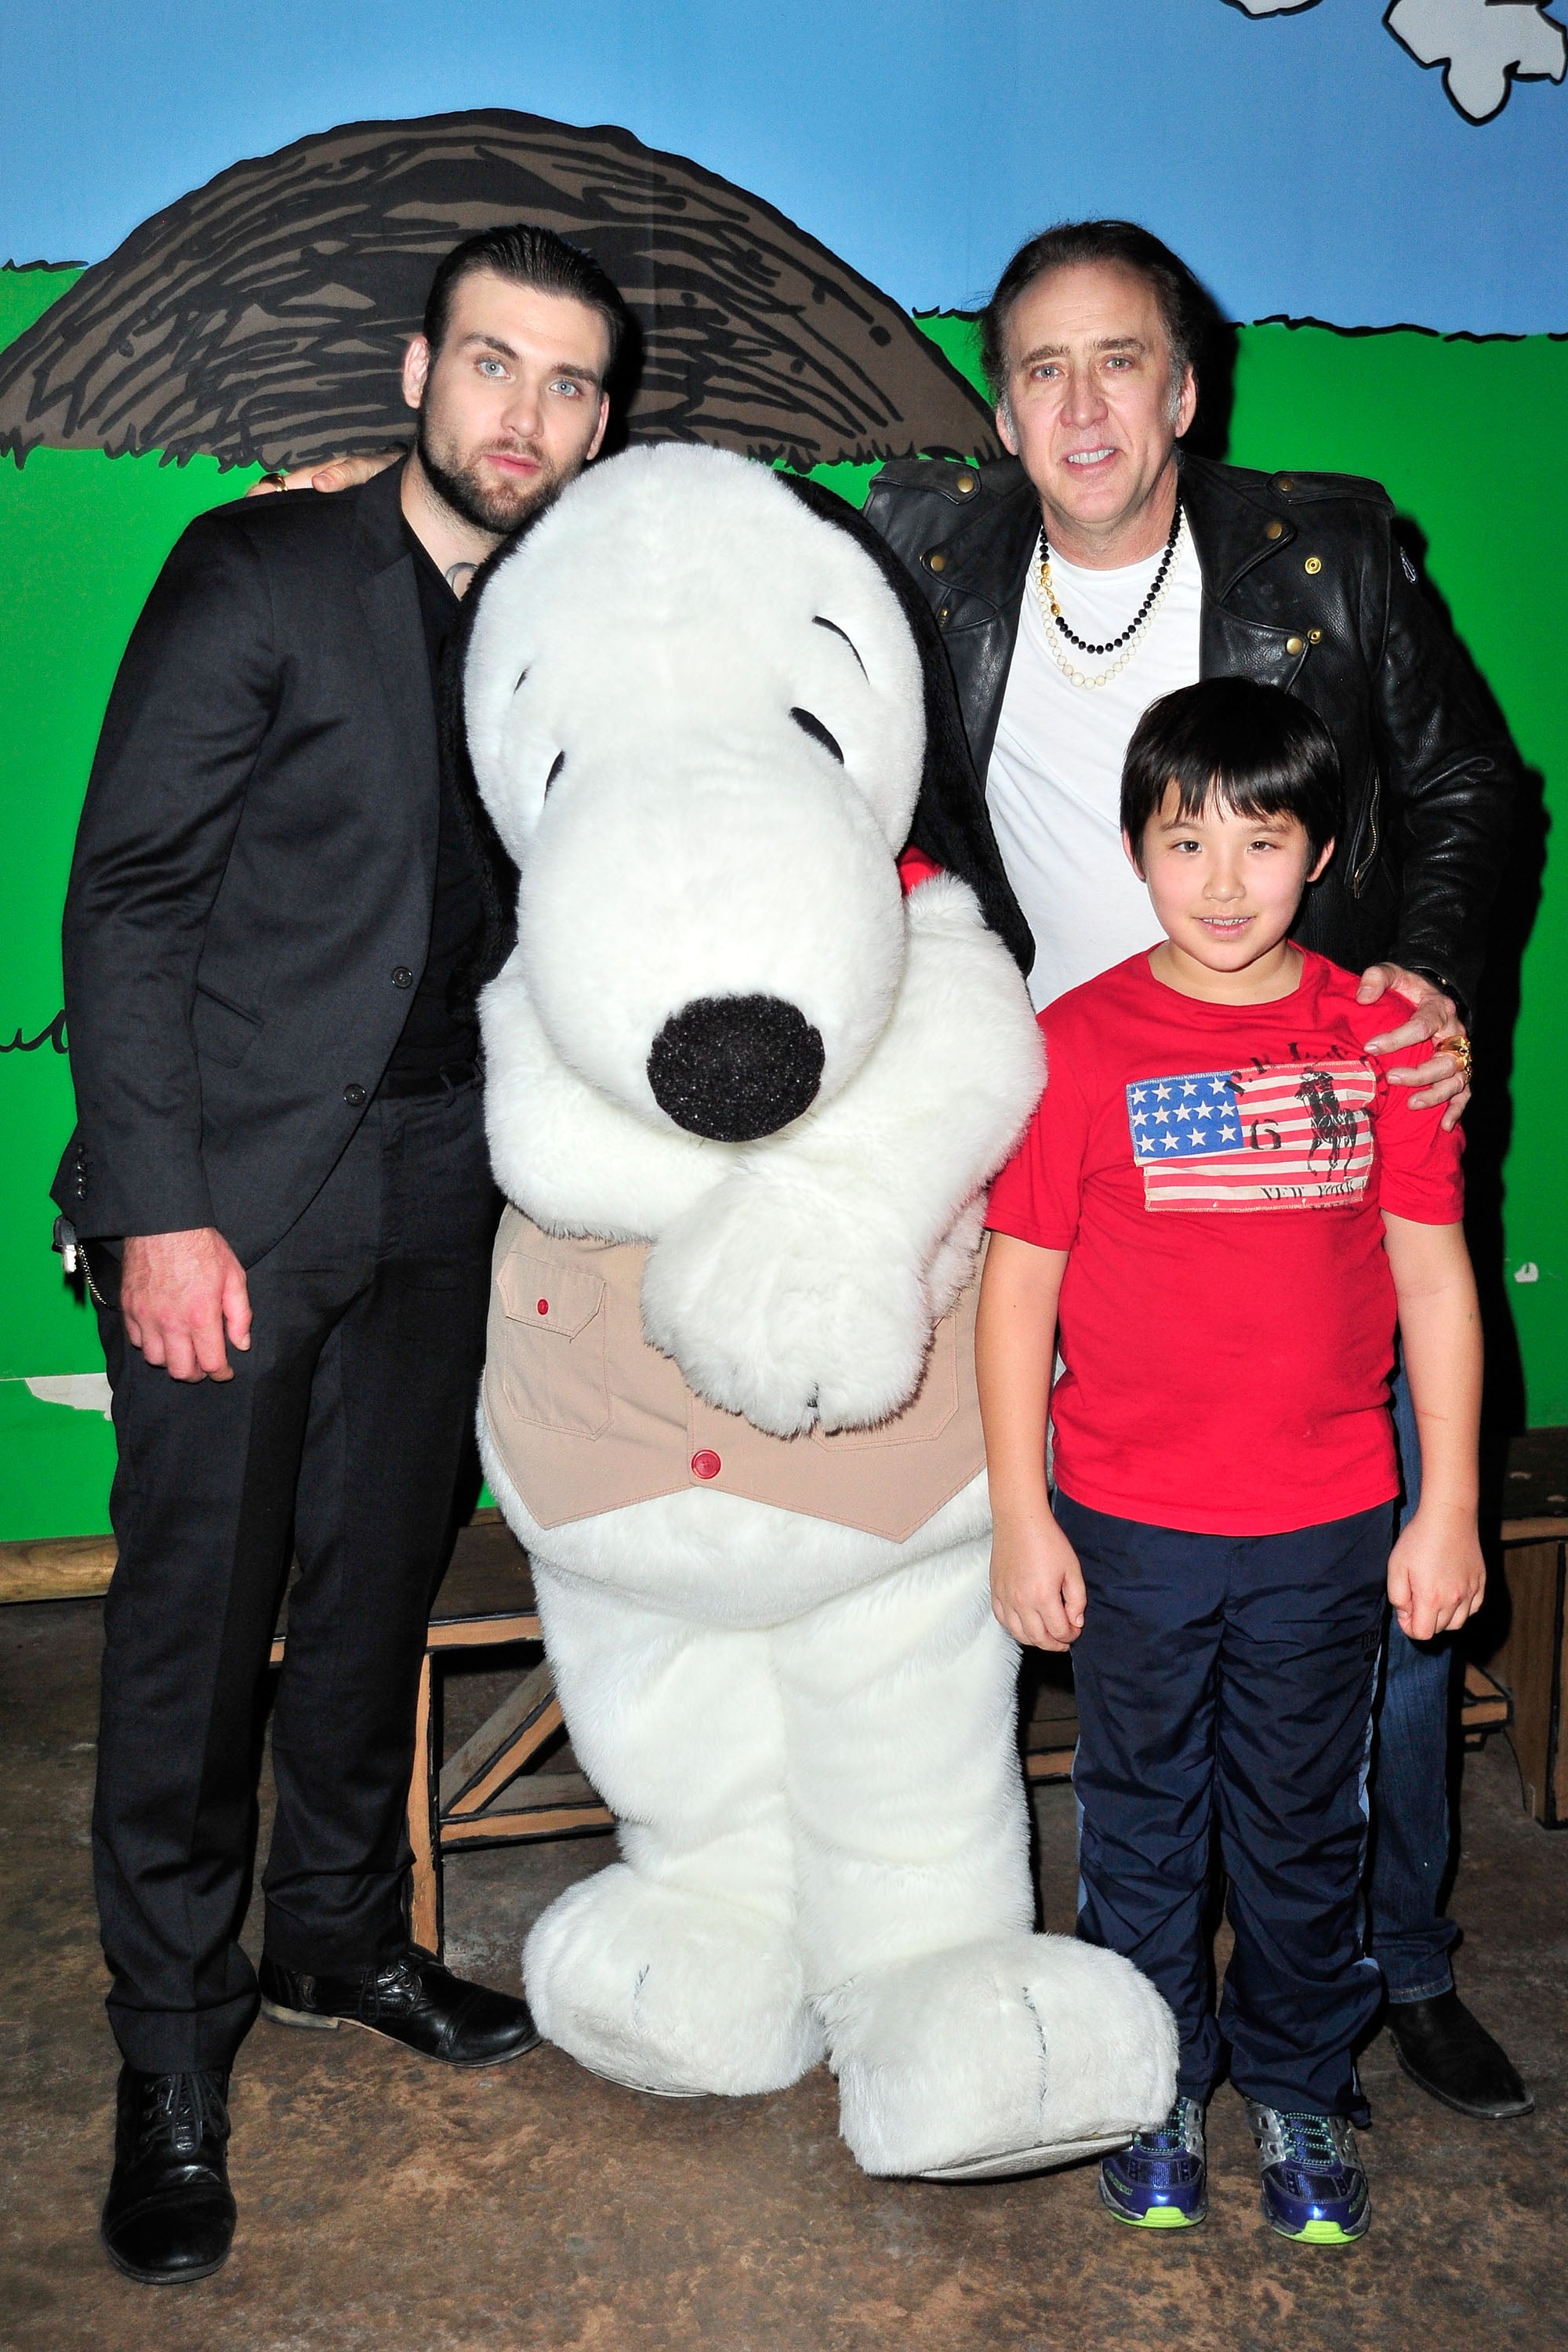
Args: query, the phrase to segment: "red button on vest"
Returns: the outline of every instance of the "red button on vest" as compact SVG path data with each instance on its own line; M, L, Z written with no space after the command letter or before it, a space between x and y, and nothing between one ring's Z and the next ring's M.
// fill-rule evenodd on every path
M690 1469L697 1477L703 1480L710 1480L719 1475L722 1467L721 1459L718 1454L709 1449L700 1449L691 1457Z
M537 1311L542 1316L547 1315L549 1310L549 1302L545 1299L542 1298L537 1301Z

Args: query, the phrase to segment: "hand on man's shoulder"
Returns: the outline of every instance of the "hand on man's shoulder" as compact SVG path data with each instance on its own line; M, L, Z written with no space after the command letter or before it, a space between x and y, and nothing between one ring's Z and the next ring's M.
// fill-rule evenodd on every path
M224 583L246 595L263 593L266 579L278 577L277 566L286 575L296 560L310 571L327 551L346 549L355 530L367 486L356 485L342 495L238 496L202 511L185 526L164 565L159 586L192 590L199 584L211 593L221 593Z
M284 471L274 470L264 475L242 494L245 499L268 499L282 493L302 490L329 494L359 486L406 457L407 447L400 445L372 455L340 457Z
M342 494L304 493L258 495L258 485L196 517L197 524L218 522L256 534L260 544L270 534L300 534L310 536L341 529L344 515L352 515L360 502L366 483L355 481L346 485Z

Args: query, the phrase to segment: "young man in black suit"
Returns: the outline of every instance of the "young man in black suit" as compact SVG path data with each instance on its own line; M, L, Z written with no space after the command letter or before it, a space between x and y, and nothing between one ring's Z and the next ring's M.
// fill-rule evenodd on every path
M341 498L279 497L223 507L193 523L166 562L129 646L110 705L78 837L63 934L78 1125L55 1185L68 1248L83 1247L110 1375L119 1458L111 1510L121 1559L108 1600L94 1851L111 2023L124 2059L104 2243L123 2273L149 2283L205 2276L226 2258L236 2215L226 2170L229 2068L259 2004L286 2023L360 2022L450 2065L489 2065L538 2041L525 2003L456 1979L409 1941L405 1906L414 1702L430 1599L450 1547L456 1484L481 1364L496 1202L486 1154L470 967L483 923L478 852L438 768L435 678L463 589L484 557L597 453L625 310L598 265L547 231L523 226L473 237L443 262L403 371L418 440L406 463ZM277 1795L259 1981L237 1939L248 1896L266 1659L292 1550L300 1561L272 1732Z

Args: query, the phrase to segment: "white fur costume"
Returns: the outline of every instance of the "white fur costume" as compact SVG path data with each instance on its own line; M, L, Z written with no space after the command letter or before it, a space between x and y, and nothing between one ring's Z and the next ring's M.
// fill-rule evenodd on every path
M494 574L478 611L466 678L469 741L484 802L521 872L519 948L482 1000L493 1166L509 1198L551 1232L652 1242L642 1290L645 1329L701 1396L776 1434L876 1423L916 1390L933 1321L966 1280L980 1225L979 1194L1027 1118L1040 1083L1038 1036L1017 971L963 883L942 877L901 898L894 859L908 833L924 755L921 658L898 602L868 554L763 469L720 454L668 446L622 456L577 482ZM982 1474L904 1543L701 1487L542 1528L518 1495L481 1413L480 1441L492 1489L532 1559L547 1644L576 1754L620 1822L621 1860L554 1903L527 1941L526 1984L542 2031L595 2072L665 2094L775 2090L827 2056L840 2082L843 2136L868 2172L963 2174L1053 2165L1154 2123L1173 2096L1173 2028L1154 1990L1123 1960L1032 1929L1026 1810L1014 1729L1015 1652L988 1604L988 1507ZM822 1038L821 1086L805 1114L752 1142L718 1142L675 1123L649 1085L649 1049L668 1021L692 1003L757 995L796 1006Z

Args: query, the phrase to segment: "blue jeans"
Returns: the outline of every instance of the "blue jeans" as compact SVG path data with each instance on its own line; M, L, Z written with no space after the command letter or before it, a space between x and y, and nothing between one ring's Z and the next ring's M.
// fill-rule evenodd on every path
M1392 2004L1406 2003L1441 1995L1454 1983L1448 1957L1459 1931L1438 1909L1438 1895L1450 1856L1450 1822L1448 1799L1449 1698L1454 1651L1448 1637L1418 1645L1389 1616L1384 1673L1377 1716L1372 1792L1371 1855L1368 1881L1368 1948L1383 1975ZM1392 1409L1405 1493L1397 1523L1401 1528L1420 1501L1420 1454L1410 1390L1402 1365L1394 1382Z

